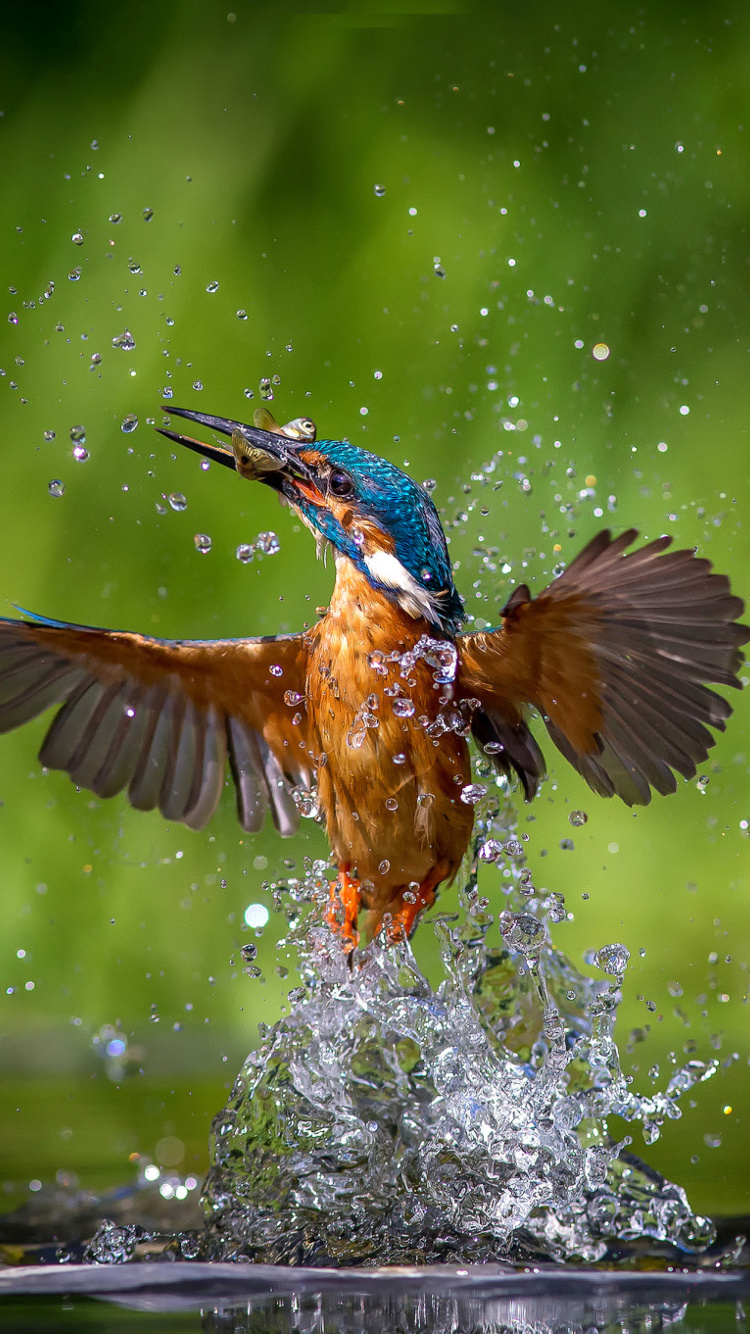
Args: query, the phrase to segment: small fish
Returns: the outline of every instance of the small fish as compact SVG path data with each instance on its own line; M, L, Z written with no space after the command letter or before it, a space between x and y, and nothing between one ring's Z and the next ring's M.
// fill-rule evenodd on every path
M254 410L253 421L255 426L278 435L284 436L290 439L311 443L316 440L317 430L315 422L307 417L298 417L281 426L276 421L268 409L264 407L259 407Z
M261 480L270 473L281 471L287 466L287 461L282 458L276 457L259 447L249 442L241 432L234 430L231 436L231 442L235 457L237 470L244 479L251 480Z

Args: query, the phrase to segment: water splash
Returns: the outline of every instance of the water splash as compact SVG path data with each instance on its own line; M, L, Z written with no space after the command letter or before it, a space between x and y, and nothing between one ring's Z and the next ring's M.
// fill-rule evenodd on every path
M385 949L376 942L348 963L321 920L329 892L325 863L313 863L306 880L295 880L275 892L312 905L306 914L295 907L288 941L296 947L304 985L290 996L295 1008L268 1031L243 1068L228 1105L213 1123L212 1165L203 1194L208 1226L202 1247L205 1258L305 1264L478 1262L503 1259L602 1260L614 1242L646 1237L696 1252L712 1243L711 1222L692 1213L683 1190L653 1173L608 1135L607 1119L611 1114L642 1125L647 1139L656 1137L663 1120L680 1116L679 1099L692 1085L713 1075L717 1063L688 1062L659 1094L636 1095L623 1074L612 1032L628 953L621 945L602 946L593 959L606 976L596 981L581 975L550 941L546 920L559 920L561 895L534 899L515 832L515 809L495 791L478 805L477 836L458 915L437 920L445 977L436 990L428 984L407 944ZM494 914L476 884L481 848L498 845L506 860L502 912Z

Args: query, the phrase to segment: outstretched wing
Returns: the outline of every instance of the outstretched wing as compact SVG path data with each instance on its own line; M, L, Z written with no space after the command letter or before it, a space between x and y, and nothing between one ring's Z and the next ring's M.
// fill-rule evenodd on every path
M711 563L688 550L665 552L672 539L661 537L629 554L623 554L639 534L632 529L613 540L609 531L601 532L539 597L532 600L527 587L518 586L505 609L501 628L458 637L461 691L479 698L483 707L475 713L475 734L504 770L518 770L530 797L543 770L543 760L524 721L525 706L532 703L541 713L553 742L596 792L604 796L619 795L628 805L649 803L652 788L663 794L676 790L675 772L691 778L716 740L710 728L723 732L731 707L705 683L737 687L742 645L750 638L750 629L735 622L745 604L731 593L727 577L711 573Z
M24 621L0 619L0 733L11 730L55 704L62 704L47 733L39 757L44 766L66 770L74 782L106 798L126 789L131 805L140 810L159 808L164 816L199 830L211 819L221 795L228 757L236 786L239 820L250 833L259 830L269 807L277 828L284 836L295 832L299 816L290 788L311 786L312 780L304 706L291 707L284 699L289 691L301 701L305 691L306 647L303 635L224 641L165 641L125 632L103 630L35 617Z

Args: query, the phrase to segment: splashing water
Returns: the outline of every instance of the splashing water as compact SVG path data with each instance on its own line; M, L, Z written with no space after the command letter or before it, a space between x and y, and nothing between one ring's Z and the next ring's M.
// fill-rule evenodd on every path
M641 1097L630 1090L612 1033L628 956L623 945L603 946L591 959L606 975L596 982L581 975L551 943L546 922L559 920L561 895L536 899L515 833L515 813L500 781L478 805L474 855L466 870L460 914L436 921L446 978L434 990L422 974L407 943L385 949L377 941L348 963L322 920L329 893L325 862L311 864L307 879L276 888L293 899L289 940L297 950L304 985L290 993L294 1009L269 1030L240 1073L228 1105L214 1121L211 1170L205 1186L206 1233L200 1250L209 1260L248 1259L270 1263L357 1265L536 1258L593 1261L603 1258L613 1242L647 1238L700 1252L714 1239L711 1222L692 1213L682 1189L665 1181L626 1152L630 1137L616 1144L607 1133L608 1115L641 1122L647 1141L657 1137L664 1119L679 1117L681 1094L714 1073L717 1064L691 1061L675 1073L664 1091ZM477 868L487 844L506 859L502 911L495 917L477 888Z

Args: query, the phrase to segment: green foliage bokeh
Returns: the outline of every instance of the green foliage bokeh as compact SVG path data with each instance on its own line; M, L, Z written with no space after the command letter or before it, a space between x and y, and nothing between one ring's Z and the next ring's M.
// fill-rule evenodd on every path
M299 629L327 599L332 577L270 495L173 453L151 426L168 391L175 404L251 419L262 377L279 377L273 406L281 420L309 413L325 436L346 436L435 481L469 613L490 622L519 578L538 588L601 526L631 526L699 547L742 593L750 588L748 425L750 154L750 15L741 7L595 5L561 17L558 6L385 5L375 17L354 1L322 15L305 5L164 4L7 6L1 18L0 251L8 316L0 318L0 592L10 601L51 616L168 636L204 638ZM31 1178L74 1167L86 1182L122 1179L128 1156L173 1133L187 1143L186 1164L203 1165L208 1122L262 1021L277 1018L293 980L276 973L274 916L259 946L265 981L249 982L236 962L245 906L271 900L261 885L325 849L317 828L282 846L270 832L242 839L228 799L203 835L76 792L62 774L42 775L36 760L42 721L0 740L0 846L2 850L2 1115L8 1199ZM702 776L638 814L596 798L548 752L552 774L525 827L534 876L565 896L575 919L557 927L557 944L579 963L583 950L619 939L631 950L619 1034L639 1088L662 1085L687 1052L728 1064L646 1154L707 1210L742 1209L748 1180L747 965L749 957L747 701L736 697L737 712ZM112 1084L91 1040L117 1021L139 1051L143 1074ZM242 566L234 549L263 531L278 531L281 553ZM434 973L435 942L424 924L416 950ZM70 429L84 426L89 460L73 460ZM589 823L571 829L568 813L583 806ZM127 328L136 344L129 352L112 345ZM211 535L212 551L198 554L194 534ZM164 500L183 491L184 513Z

